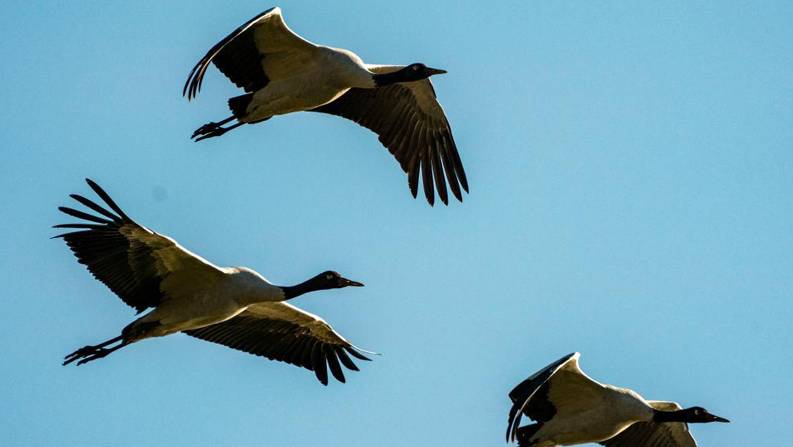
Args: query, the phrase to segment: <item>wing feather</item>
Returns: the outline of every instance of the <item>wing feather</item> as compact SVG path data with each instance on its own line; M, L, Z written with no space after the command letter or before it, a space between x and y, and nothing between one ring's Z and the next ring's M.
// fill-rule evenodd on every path
M522 415L525 414L532 419L542 422L547 421L555 414L556 410L548 400L547 394L549 387L547 383L552 376L570 361L578 358L579 353L571 353L550 364L533 374L510 391L509 398L513 403L508 416L508 426L506 434L507 441L515 441Z
M453 195L462 202L462 190L468 192L468 183L449 125L442 108L438 102L430 79L419 81L394 84L373 89L353 88L330 103L311 110L347 118L376 133L380 141L397 160L408 177L408 183L412 196L417 197L419 172L421 169L425 196L430 205L434 204L436 187L441 202L448 205L447 182ZM386 73L402 68L394 66L368 66L374 73ZM441 159L449 159L448 168L441 163Z
M183 96L193 99L200 91L204 76L210 63L214 63L216 67L238 87L242 88L247 92L254 92L266 86L269 81L278 75L277 65L287 62L298 63L305 58L305 54L317 47L293 32L283 20L280 8L274 7L254 17L239 27L211 48L201 60L192 69L183 88ZM276 59L273 64L267 62L271 58ZM274 69L266 68L275 65Z
M126 303L140 312L150 307L155 307L168 297L179 296L180 288L168 286L189 282L196 288L218 278L223 274L218 268L184 249L171 239L153 232L130 219L102 188L90 179L85 179L89 185L113 212L82 196L70 195L75 200L103 217L66 207L58 208L67 215L93 223L75 223L54 225L55 228L67 228L80 230L54 236L64 240L80 262L85 265L95 278L102 282Z
M675 422L660 423L652 422L640 422L632 425L617 435L599 444L609 447L696 447L696 442L688 430L687 423ZM681 406L675 402L655 401L647 401L654 409L665 411L673 411L680 410Z
M616 436L600 443L601 444L608 447L696 447L696 442L688 430L686 423L672 423L636 422Z
M188 335L256 355L302 367L314 372L318 380L326 386L328 382L328 368L335 378L341 382L346 382L341 365L351 370L359 370L343 350L362 360L369 360L321 318L283 302L254 304L237 316L224 322L198 329L185 331Z

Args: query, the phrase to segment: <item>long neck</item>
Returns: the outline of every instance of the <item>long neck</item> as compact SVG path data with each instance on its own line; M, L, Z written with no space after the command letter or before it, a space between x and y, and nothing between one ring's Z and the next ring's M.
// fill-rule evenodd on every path
M376 74L371 75L374 81L376 86L379 87L390 85L396 83L403 82L407 79L405 77L404 68L390 73Z
M288 300L304 294L315 291L324 289L318 280L318 277L315 277L296 285L292 286L283 286L279 287L283 290L285 300Z
M687 410L667 411L654 410L653 419L654 422L689 422L690 416L689 412Z

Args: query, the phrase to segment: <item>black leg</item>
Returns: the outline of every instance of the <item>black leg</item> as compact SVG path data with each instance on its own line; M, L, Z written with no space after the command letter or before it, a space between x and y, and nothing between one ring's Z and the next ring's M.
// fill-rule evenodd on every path
M95 359L103 357L127 344L123 340L123 336L118 336L97 345L90 346L86 346L66 356L63 363L64 366L69 364L79 359L83 359L78 364L78 365ZM106 349L105 346L121 341L121 344L113 348ZM100 353L103 352L105 353L97 356L97 353Z
M238 122L234 124L225 128L219 126L212 129L201 132L199 138L195 138L198 133L193 135L196 142L209 138L220 136L227 132L236 128L244 124L244 122Z
M221 126L235 119L233 115L219 122L211 122L204 125L195 130L191 137L192 138L203 135L221 128Z
M115 347L109 348L100 348L95 351L89 355L83 357L77 364L78 366L91 361L102 358L119 349L127 345L127 343L123 342Z

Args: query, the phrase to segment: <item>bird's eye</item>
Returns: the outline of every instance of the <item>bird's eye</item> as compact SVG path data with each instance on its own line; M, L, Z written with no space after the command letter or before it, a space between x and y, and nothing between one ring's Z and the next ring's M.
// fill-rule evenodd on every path
M327 280L331 280L333 279L333 275L331 274L326 274L326 278Z
M415 64L412 68L413 71L418 71L419 67L416 65Z

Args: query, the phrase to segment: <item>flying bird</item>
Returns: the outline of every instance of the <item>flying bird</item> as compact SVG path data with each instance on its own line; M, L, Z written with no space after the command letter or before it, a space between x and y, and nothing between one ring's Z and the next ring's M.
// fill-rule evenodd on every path
M696 447L696 442L689 432L687 423L730 422L700 407L682 408L675 402L648 401L632 390L599 383L587 376L578 366L579 353L573 353L566 356L540 370L518 385L508 394L513 404L508 417L507 440L517 441L521 447L550 447L560 445L565 446L596 442L608 447ZM519 427L523 413L537 423Z
M232 116L218 122L211 122L198 128L193 135L196 141L219 136L242 125L262 122L274 116L301 111L321 112L347 118L375 132L384 146L393 154L408 177L408 182L413 198L417 196L420 171L425 195L430 205L434 204L436 188L442 203L448 204L447 182L454 196L462 202L462 190L468 191L468 182L445 114L428 77L446 72L417 62L406 66L365 64L359 56L348 50L317 45L306 40L289 29L283 19L280 8L274 7L251 19L212 47L191 71L183 89L183 95L192 100L199 92L208 66L211 62L238 87L247 93L227 100Z
M60 211L82 221L54 226L74 230L54 237L63 239L81 263L124 302L140 313L150 308L154 309L124 327L120 335L98 344L83 347L66 356L63 365L77 361L78 365L102 358L121 348L145 339L183 332L190 336L256 355L302 367L314 372L321 383L328 384L328 368L337 381L346 382L341 365L351 370L359 370L350 356L363 360L370 360L322 319L285 302L308 292L352 286L361 287L362 283L347 279L333 271L323 272L304 282L293 286L278 286L270 283L258 273L245 267L219 267L182 247L174 240L135 222L121 209L101 187L90 179L85 179L89 186L104 201L105 207L76 193L69 196L96 214L59 206Z

